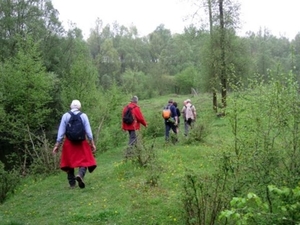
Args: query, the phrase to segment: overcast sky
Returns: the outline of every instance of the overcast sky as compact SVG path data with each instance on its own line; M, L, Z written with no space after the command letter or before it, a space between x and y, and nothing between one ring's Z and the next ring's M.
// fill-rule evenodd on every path
M85 37L89 36L90 29L95 27L95 22L97 18L101 19L105 25L110 24L116 21L121 25L128 27L132 25L136 26L141 36L147 35L156 29L160 24L164 24L166 29L170 29L174 33L182 33L184 27L194 22L190 20L183 20L196 10L188 1L184 0L93 0L52 0L53 5L60 13L59 18L68 29L68 22L72 21L82 30ZM261 28L267 27L271 33L279 37L281 35L293 39L300 30L300 12L300 0L235 0L241 3L241 13L240 20L242 23L242 29L238 34L243 35L248 31L252 31L256 32Z

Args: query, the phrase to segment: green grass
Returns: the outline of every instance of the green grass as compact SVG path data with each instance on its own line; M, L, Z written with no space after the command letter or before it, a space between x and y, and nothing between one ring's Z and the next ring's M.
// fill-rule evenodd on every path
M214 169L214 154L218 154L222 146L231 135L223 131L228 130L227 120L211 117L212 112L209 99L206 95L192 99L197 108L199 117L198 124L210 117L209 126L211 130L205 142L191 145L186 145L181 131L180 142L176 145L164 143L164 137L158 137L155 142L156 162L153 167L143 168L132 162L123 160L123 151L124 147L112 149L96 156L98 166L92 174L87 173L85 178L86 188L69 189L66 174L60 171L57 175L53 175L43 178L36 178L28 177L23 181L21 186L17 187L14 195L9 197L0 207L0 224L25 224L49 225L72 224L88 225L95 224L137 224L184 224L182 197L183 182L186 172L192 170L198 173L211 173ZM158 111L172 96L167 96L154 101L140 101L141 106L146 118L152 107ZM187 96L174 98L182 108L183 101ZM153 177L158 177L156 186L149 183ZM183 123L181 129L183 132Z

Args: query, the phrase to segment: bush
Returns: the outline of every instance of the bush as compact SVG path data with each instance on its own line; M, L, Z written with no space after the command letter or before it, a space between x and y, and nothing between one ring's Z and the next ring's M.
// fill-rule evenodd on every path
M143 136L149 138L154 138L164 136L164 122L161 115L161 112L153 111L151 115L149 117L148 115L147 121L148 125L146 129L142 129Z
M59 167L59 158L57 157L53 157L52 150L52 143L49 143L45 133L44 132L39 136L32 135L29 131L30 141L31 139L31 145L26 145L25 154L25 162L29 164L29 172L34 175L41 174L47 174L56 172ZM27 172L26 171L27 168L23 168L23 171ZM28 162L26 162L27 157L29 159Z
M267 189L268 200L264 202L261 198L254 193L248 193L246 197L235 197L230 201L231 209L222 211L220 215L220 219L225 219L230 224L300 224L300 216L299 214L300 206L299 202L300 198L300 187L293 188L295 189L285 187L280 189L273 185L269 185Z
M18 172L14 169L10 171L6 171L3 163L0 160L0 181L1 179L0 186L0 203L3 203L8 196L14 193L14 191L16 187L19 183L20 181L20 177Z
M120 122L118 123L114 123L109 126L102 128L101 134L97 140L97 152L105 152L112 148L118 147L122 145L126 142L127 134L125 135L123 131L120 126Z
M209 134L210 133L208 124L199 123L195 122L193 126L184 142L187 144L191 144L196 143L203 142L205 139Z

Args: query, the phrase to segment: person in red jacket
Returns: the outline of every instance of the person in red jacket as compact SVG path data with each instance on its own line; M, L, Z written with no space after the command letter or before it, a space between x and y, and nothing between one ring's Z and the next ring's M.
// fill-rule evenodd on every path
M139 106L137 105L138 101L138 97L137 96L133 96L130 103L123 108L122 114L122 118L123 118L126 111L127 111L127 107L130 107L134 119L133 123L129 124L126 124L123 120L122 123L122 128L124 131L128 131L129 136L129 140L128 144L129 146L125 155L126 158L132 155L132 148L136 143L137 139L136 130L139 130L140 128L140 124L141 124L146 127L147 127L147 123L141 111Z

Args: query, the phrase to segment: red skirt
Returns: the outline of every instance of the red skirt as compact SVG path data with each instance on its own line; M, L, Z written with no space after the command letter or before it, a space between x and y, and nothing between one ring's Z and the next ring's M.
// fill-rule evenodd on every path
M75 143L65 138L62 148L60 167L63 171L68 171L72 168L83 167L87 167L89 172L92 172L97 166L96 161L93 155L92 150L89 144L86 140L84 141Z

